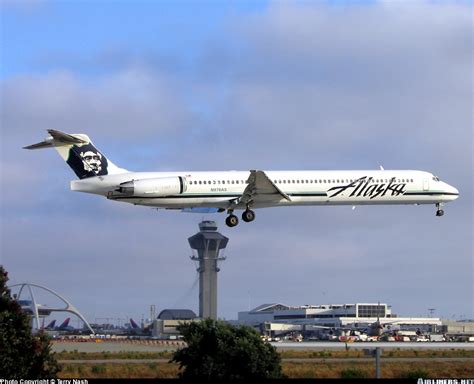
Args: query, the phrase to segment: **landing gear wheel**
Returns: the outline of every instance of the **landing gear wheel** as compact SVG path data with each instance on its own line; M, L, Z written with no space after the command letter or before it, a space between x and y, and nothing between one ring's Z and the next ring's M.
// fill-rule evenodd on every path
M440 203L436 203L436 209L437 207L436 216L439 217L440 217L444 215L444 212L442 208L441 210L442 204Z
M232 214L226 218L226 222L227 226L231 227L235 227L238 223L239 222L238 217Z
M246 222L250 222L254 220L255 219L255 215L254 211L247 209L242 214L242 220Z

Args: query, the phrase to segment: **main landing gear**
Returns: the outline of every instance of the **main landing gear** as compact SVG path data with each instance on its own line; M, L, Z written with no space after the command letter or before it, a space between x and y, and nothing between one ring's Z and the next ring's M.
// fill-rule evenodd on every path
M255 212L247 208L242 214L242 220L246 222L250 222L254 220L255 218Z
M226 219L226 225L230 227L234 227L239 224L239 220L237 216L233 214L233 210L228 210L229 215ZM245 222L250 222L254 220L255 218L255 212L247 208L242 214L242 220Z
M226 219L226 222L227 226L232 227L233 227L237 225L239 221L237 216L236 216L231 213L230 214Z
M442 205L440 203L436 203L436 209L437 207L436 216L439 217L440 217L444 215L444 210L442 209L441 208Z

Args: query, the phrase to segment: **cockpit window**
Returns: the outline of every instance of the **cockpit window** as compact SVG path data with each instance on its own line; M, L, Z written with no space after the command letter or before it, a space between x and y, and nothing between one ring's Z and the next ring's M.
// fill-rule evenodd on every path
M432 180L433 179L435 181L439 182L440 180L437 176L433 176Z

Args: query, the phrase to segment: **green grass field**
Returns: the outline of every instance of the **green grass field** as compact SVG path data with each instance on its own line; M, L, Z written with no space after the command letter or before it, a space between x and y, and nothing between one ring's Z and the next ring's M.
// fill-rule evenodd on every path
M179 366L175 364L163 362L172 358L172 352L165 352L111 352L93 353L67 352L55 353L56 358L61 361L62 370L59 374L59 378L178 378ZM382 378L412 378L423 377L434 378L438 377L449 378L474 378L474 351L458 350L390 350L384 352L382 359ZM284 373L290 378L375 378L375 361L369 361L362 351L355 350L341 351L296 351L288 350L279 352L283 360L282 365ZM384 361L384 358L408 358L412 360L400 362ZM161 361L142 363L131 362L138 359L158 359ZM98 360L132 360L128 361L94 363ZM74 360L89 360L85 363L75 363ZM453 359L452 361L439 361L440 358ZM315 361L308 361L303 359L315 359ZM347 358L347 362L339 360ZM292 359L290 362L284 359ZM465 359L460 362L459 358Z

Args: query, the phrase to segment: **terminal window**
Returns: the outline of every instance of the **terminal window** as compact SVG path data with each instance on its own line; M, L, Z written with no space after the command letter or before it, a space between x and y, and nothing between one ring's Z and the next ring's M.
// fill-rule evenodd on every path
M385 307L384 305L359 305L358 308L358 317L384 317L386 316Z

